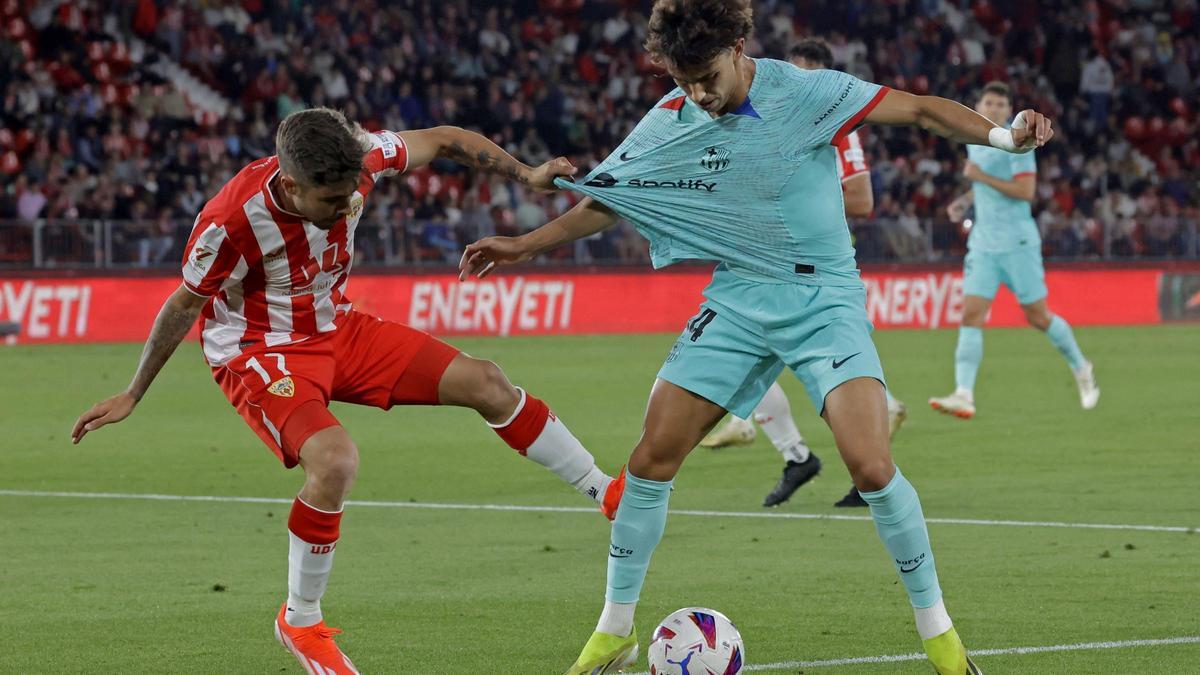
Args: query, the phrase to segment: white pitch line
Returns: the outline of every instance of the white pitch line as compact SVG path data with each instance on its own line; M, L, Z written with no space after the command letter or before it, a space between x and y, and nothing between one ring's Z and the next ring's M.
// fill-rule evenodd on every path
M1043 653L1114 649L1189 644L1200 644L1200 635L1170 638L1096 642L1043 646L1033 646L970 650L971 655L976 657L1008 655L1023 655ZM876 664L924 660L927 656L922 653L871 656L814 661L793 661L764 664L747 665L743 671L754 671L843 666L865 664ZM648 675L648 673L637 673L633 675Z
M179 495L144 493L110 493L43 491L0 489L0 496L47 498L68 498L233 503L289 504L294 500L288 498L198 495ZM1197 532L1195 527L1123 524L1078 523L1049 521L1034 521L949 518L926 518L926 522L933 524L1059 528L1188 533ZM348 500L346 506L365 507L518 512L577 513L595 514L596 508L577 507L489 504L443 503L388 501ZM734 512L703 510L673 509L669 513L674 516L688 516L765 519L851 521L872 522L871 516L774 512Z

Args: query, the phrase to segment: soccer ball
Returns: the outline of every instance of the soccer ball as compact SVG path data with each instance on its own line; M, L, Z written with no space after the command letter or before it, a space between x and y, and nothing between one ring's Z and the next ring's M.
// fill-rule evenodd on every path
M681 609L667 616L655 629L648 650L651 675L737 675L742 672L745 652L742 637L737 629L726 616L712 609L692 607Z

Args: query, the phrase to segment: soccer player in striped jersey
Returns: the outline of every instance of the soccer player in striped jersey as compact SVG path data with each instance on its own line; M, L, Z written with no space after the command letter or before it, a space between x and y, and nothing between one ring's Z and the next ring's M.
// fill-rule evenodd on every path
M804 441L793 418L787 397L779 383L774 382L754 411L752 418L764 431L772 443L786 460L778 485L764 498L763 507L774 507L787 501L796 491L819 473L822 464ZM837 168L847 217L866 218L873 212L874 202L869 168L857 129L845 136L837 145ZM833 65L832 53L826 41L814 38L805 38L789 49L789 62L805 70L831 69ZM754 424L747 420L731 414L727 423L706 436L699 444L703 447L717 448L732 445L749 445L757 436ZM907 417L906 407L886 389L889 421L889 434L892 439ZM833 505L839 507L866 507L867 503L852 484L847 494Z
M629 458L624 489L611 531L604 607L593 632L567 675L609 673L635 663L639 647L633 619L652 555L664 535L673 480L690 451L728 411L747 418L785 366L801 380L814 406L830 427L844 463L868 505L878 533L913 608L916 627L929 660L939 675L975 675L979 671L971 662L945 607L918 493L894 463L890 451L883 369L871 337L864 287L856 266L838 183L834 145L861 123L918 127L959 143L988 144L1015 153L1028 152L1053 137L1050 120L1033 110L1022 111L1010 131L952 100L895 91L833 70L803 70L778 60L749 58L744 50L754 24L749 0L656 0L648 24L646 48L678 85L649 110L627 138L579 183L557 182L588 197L562 216L520 237L489 237L468 246L460 264L461 276L482 275L612 227L623 217L648 238L655 268L687 260L717 261L704 301L671 347L649 396L642 433Z
M964 260L963 313L955 355L956 390L947 396L930 398L929 403L936 410L965 420L975 416L974 388L983 353L983 330L994 296L1002 283L1013 292L1030 325L1044 332L1069 365L1077 386L1082 408L1088 411L1097 405L1100 394L1091 363L1082 354L1069 323L1048 309L1040 234L1030 208L1036 191L1036 164L1034 153L1010 154L998 149L973 145L967 147L968 158L963 175L972 182L972 188L951 203L946 211L953 222L962 221L969 206L975 205L975 219L968 236L968 252ZM1006 83L995 81L985 85L975 110L997 124L1009 124L1013 111L1011 91Z
M480 135L454 127L370 134L335 110L318 108L292 113L280 123L276 137L277 155L254 161L231 179L199 213L184 255L181 286L167 300L157 318L128 389L95 405L77 420L71 436L76 444L89 432L128 417L177 346L199 319L203 352L219 387L246 423L287 468L302 465L306 480L289 513L288 594L275 620L276 637L310 673L357 673L332 637L340 631L327 627L320 608L338 542L343 503L359 470L358 447L327 407L331 400L388 409L394 405L453 405L475 409L507 444L597 502L611 519L622 484L598 469L591 455L541 400L512 385L495 363L471 357L420 330L356 311L346 291L354 254L354 232L364 211L364 201L380 178L398 175L442 157L513 179L540 191L555 190L553 179L576 171L563 157L531 169Z

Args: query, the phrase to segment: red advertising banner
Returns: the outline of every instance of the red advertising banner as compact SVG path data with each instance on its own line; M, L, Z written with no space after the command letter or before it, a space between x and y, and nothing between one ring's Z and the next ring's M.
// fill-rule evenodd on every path
M484 335L633 333L678 331L696 311L709 275L703 271L614 273L508 274L460 284L454 275L359 275L352 280L348 293L359 309L441 335ZM20 343L140 341L145 338L163 301L181 282L173 277L17 278L0 278L0 321L20 324ZM1051 269L1047 274L1051 308L1075 325L1153 324L1161 322L1159 294L1163 270L1151 268L1131 269ZM865 272L870 317L878 329L956 327L962 315L962 282L961 271L907 271ZM993 307L989 326L1019 326L1025 322L1021 311L1011 294L1002 289Z

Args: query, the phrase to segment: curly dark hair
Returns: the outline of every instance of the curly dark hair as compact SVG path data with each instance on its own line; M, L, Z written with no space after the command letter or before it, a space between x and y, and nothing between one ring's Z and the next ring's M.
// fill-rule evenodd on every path
M356 178L362 170L364 157L371 146L366 133L358 123L348 120L341 112L328 108L312 108L291 113L280 122L276 135L276 150L281 170L305 186L321 186L340 185Z
M645 47L655 60L666 60L684 69L698 68L707 65L722 51L733 46L738 39L749 37L753 30L753 13L749 0L655 0L649 22Z
M789 59L803 59L819 65L825 69L830 69L833 64L832 52L829 46L824 40L817 38L805 38L796 43L789 51Z

